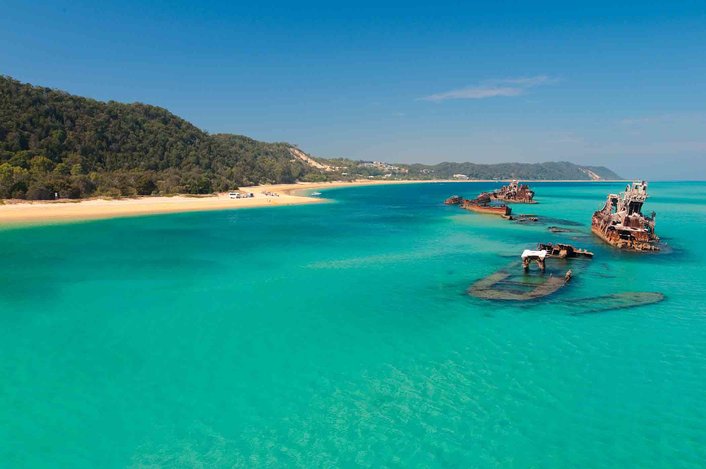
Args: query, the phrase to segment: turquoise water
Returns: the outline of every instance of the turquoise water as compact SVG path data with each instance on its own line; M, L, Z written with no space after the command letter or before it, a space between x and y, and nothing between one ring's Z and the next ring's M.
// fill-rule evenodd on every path
M575 233L551 234L545 225L522 225L440 204L454 192L469 196L494 185L472 183L361 187L324 191L333 204L181 214L1 230L0 242L0 467L356 467L386 467L698 468L706 459L706 250L695 243L706 241L706 183L654 183L646 209L658 211L657 230L670 248L659 255L618 253L590 235L590 217L609 191L621 190L622 184L535 184L540 204L514 210L568 220L549 223L575 228ZM541 241L565 241L593 250L597 256L553 297L525 304L487 302L464 294L470 283L512 263L521 251ZM579 299L624 291L664 292L664 303L583 315L589 302Z

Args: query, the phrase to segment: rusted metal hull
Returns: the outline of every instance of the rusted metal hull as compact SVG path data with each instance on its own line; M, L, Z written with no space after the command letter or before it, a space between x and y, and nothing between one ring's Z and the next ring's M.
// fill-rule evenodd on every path
M580 272L589 265L584 261L554 258L551 262L540 267L541 273L529 273L525 261L534 262L529 257L525 257L523 252L523 259L521 264L513 263L507 267L476 281L468 288L467 293L478 298L492 300L521 301L528 301L552 295L570 282L572 271ZM523 271L519 270L524 267Z
M522 204L536 204L537 202L533 200L534 199L529 197L519 198L515 198L507 197L498 193L494 193L493 197L494 199L509 203ZM532 192L532 198L534 195Z
M507 185L491 193L491 197L497 200L500 200L508 203L527 204L532 204L536 203L533 199L535 194L533 190L531 190L529 186L525 184L520 184L520 180L513 180Z
M651 239L646 232L622 232L617 229L610 229L610 227L604 231L600 226L595 223L592 226L592 232L607 243L619 249L638 251L651 251L655 252L661 250L656 244L658 239Z
M554 244L550 243L540 243L537 249L547 251L547 256L549 257L565 259L582 258L593 258L594 254L584 249L578 248L568 244L562 243L558 243Z
M462 203L463 202L463 198L461 196L455 195L446 199L444 202L445 205L458 205Z
M511 213L510 207L503 205L504 206L479 205L471 203L464 203L461 208L479 213L489 214L502 216L509 217Z
M592 219L592 232L609 244L620 249L636 251L659 251L658 243L660 238L655 234L655 212L648 216L643 215L641 211L644 203L648 197L647 190L647 181L637 181L627 186L624 192L617 194L609 194L602 209L594 212Z

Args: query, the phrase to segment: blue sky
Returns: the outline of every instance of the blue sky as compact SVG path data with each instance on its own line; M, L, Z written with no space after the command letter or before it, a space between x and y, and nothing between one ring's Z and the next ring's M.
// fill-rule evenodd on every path
M359 2L339 6L334 2L248 3L228 2L60 2L0 0L0 73L28 82L103 100L138 101L162 106L208 131L245 134L261 140L293 142L314 155L405 162L475 161L487 162L567 160L585 164L607 165L626 177L658 179L706 179L706 1L655 2L429 2L424 4Z

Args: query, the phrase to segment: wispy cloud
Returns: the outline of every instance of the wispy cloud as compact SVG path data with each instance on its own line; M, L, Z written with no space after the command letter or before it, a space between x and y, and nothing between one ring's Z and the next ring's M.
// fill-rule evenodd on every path
M427 101L438 102L449 100L464 99L482 99L496 97L509 97L522 95L530 88L557 83L557 79L544 75L538 76L513 78L487 81L479 84L435 94L420 98Z

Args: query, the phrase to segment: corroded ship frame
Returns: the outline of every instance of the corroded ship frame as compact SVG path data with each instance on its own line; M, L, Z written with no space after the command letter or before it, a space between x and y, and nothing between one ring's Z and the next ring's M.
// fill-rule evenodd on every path
M603 208L593 213L592 221L592 232L609 244L617 248L635 251L659 251L659 238L655 232L655 219L656 215L653 211L649 217L643 215L641 211L644 203L648 197L647 190L647 181L636 181L626 187L625 191L618 194L609 194Z

